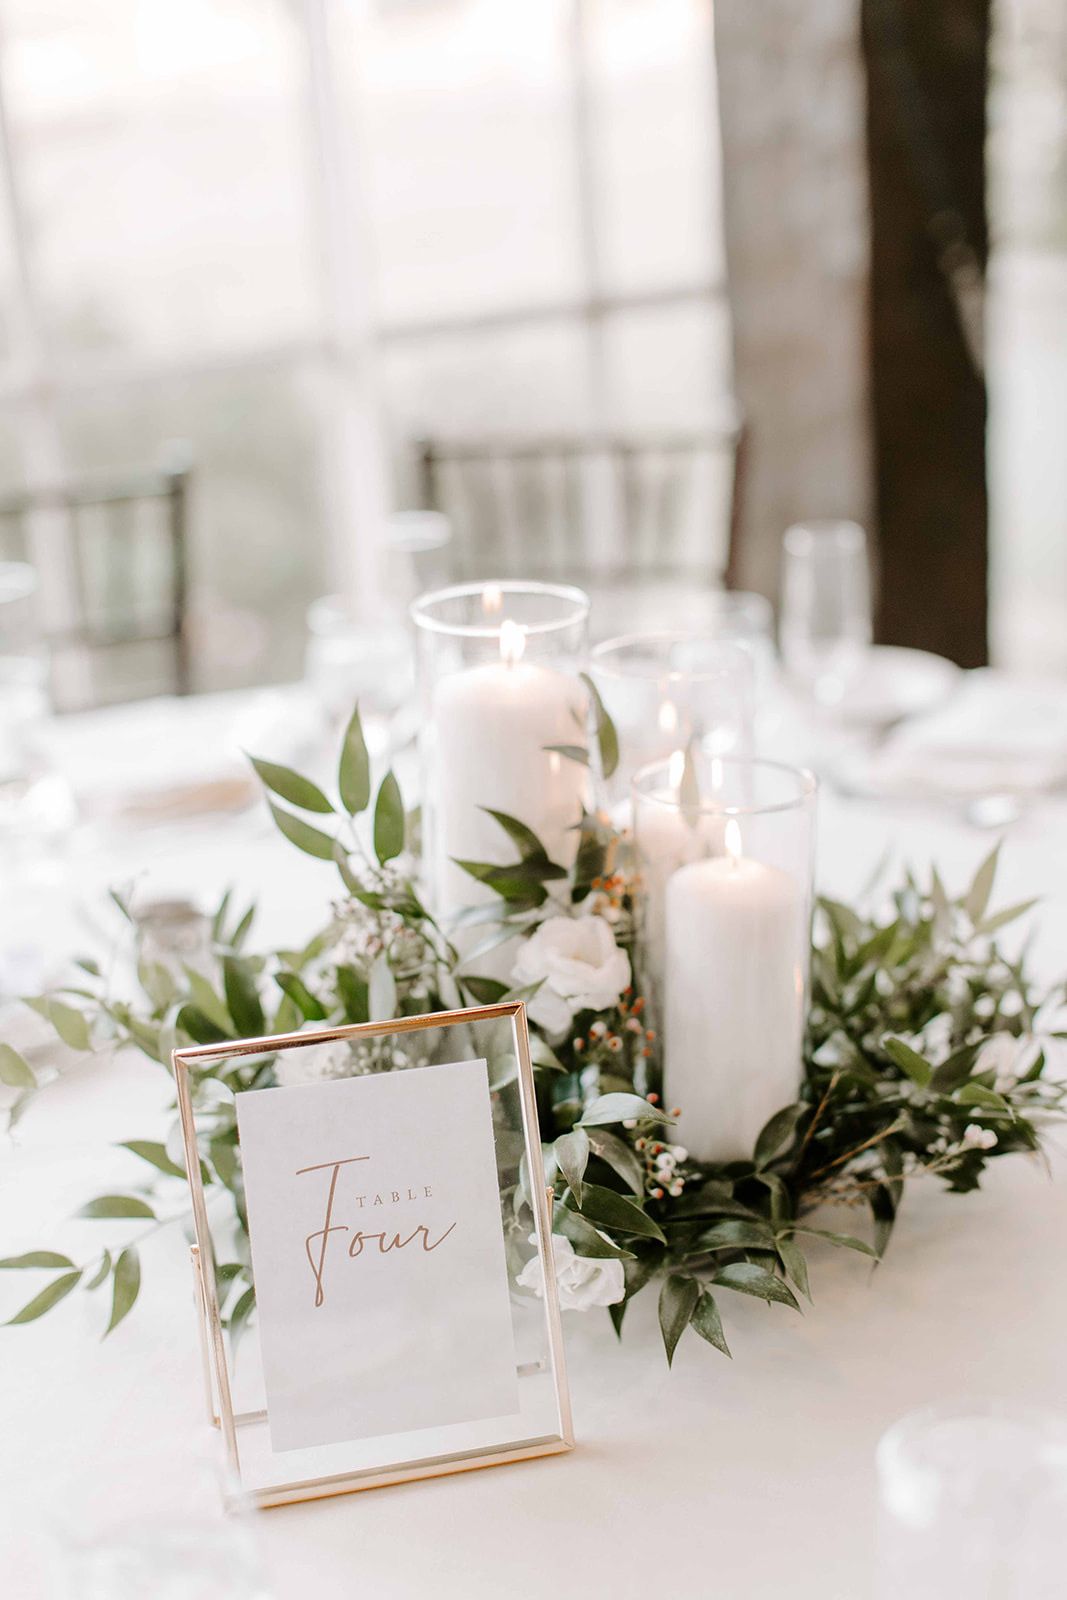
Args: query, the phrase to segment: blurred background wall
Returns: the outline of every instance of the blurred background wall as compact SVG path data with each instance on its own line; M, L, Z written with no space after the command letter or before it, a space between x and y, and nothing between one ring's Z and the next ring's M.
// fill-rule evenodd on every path
M930 551L961 549L977 574L965 597L972 624L960 658L982 654L985 511L942 474L944 515L917 516L938 476L939 415L926 419L921 463L884 429L887 375L871 325L879 267L901 138L872 117L887 95L873 63L872 30L887 8L848 0L538 0L78 0L0 0L4 225L0 231L0 491L49 484L153 461L171 440L187 441L196 464L191 515L194 672L199 687L284 678L299 672L306 602L347 579L355 521L369 517L377 477L401 505L420 500L419 441L491 433L656 433L714 427L739 404L747 429L737 581L774 594L779 534L797 516L853 514L891 540L886 638L953 649L932 621L946 578ZM969 0L895 3L907 55L941 126L960 126L965 172L953 172L954 142L938 138L954 184L970 195L978 171L991 239L985 326L960 448L984 475L983 410L989 392L991 639L997 659L1067 669L1067 549L1061 416L1067 353L1067 24L1062 0L999 0L985 19ZM928 217L916 215L893 275L931 269ZM985 215L966 234L983 266ZM937 315L956 316L943 282ZM954 93L973 109L959 122Z

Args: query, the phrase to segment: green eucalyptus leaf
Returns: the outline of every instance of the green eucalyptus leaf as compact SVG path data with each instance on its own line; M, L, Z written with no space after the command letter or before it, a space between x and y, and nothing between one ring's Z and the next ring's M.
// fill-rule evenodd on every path
M223 894L212 920L212 939L215 944L224 943L224 929L233 890L227 889Z
M231 947L235 950L239 950L243 944L251 927L255 914L255 903L249 907L235 928L230 940Z
M226 1188L233 1189L239 1173L237 1154L236 1129L227 1134L216 1135L209 1143L209 1155L219 1180Z
M726 1341L717 1305L711 1293L705 1290L700 1295L690 1319L690 1325L702 1338L729 1358L731 1354Z
M259 777L267 789L298 809L321 814L332 814L335 808L316 784L286 766L250 756L250 761Z
M984 936L988 936L1024 916L1039 903L1039 899L1035 897L1008 907L995 914L986 917L976 926L975 931Z
M314 996L303 981L295 972L281 971L275 974L275 981L286 995L290 997L306 1021L324 1021L328 1014L320 1001Z
M850 1249L876 1259L878 1254L864 1241L854 1236L828 1230L797 1225L790 1230L794 1233L821 1238L839 1247Z
M709 1251L732 1249L769 1248L775 1243L771 1228L766 1223L739 1218L727 1217L698 1233L694 1243L700 1250Z
M807 1264L803 1251L792 1236L780 1236L776 1242L776 1248L783 1267L799 1290L810 1302L812 1298L810 1288Z
M964 910L972 925L976 927L983 919L991 896L996 874L1001 846L999 841L981 864L964 898Z
M373 829L374 847L378 862L383 865L400 854L404 848L405 836L405 818L400 789L394 774L390 771L385 775L380 786L375 806Z
M194 1005L186 1004L179 1009L176 1019L177 1026L197 1044L214 1044L235 1036L231 1031L223 1029Z
M54 1280L8 1321L6 1326L16 1326L34 1321L49 1311L71 1292L78 1284L82 1276L81 1271L71 1271Z
M396 982L386 955L383 953L378 955L371 969L368 987L368 997L369 1019L374 1022L390 1020L396 1016L397 996Z
M492 1005L500 1002L508 991L506 984L497 979L471 974L463 974L460 981L471 997L480 1005Z
M270 812L279 831L294 845L303 852L315 858L326 861L334 861L334 839L291 813L268 801Z
M692 740L684 750L682 772L678 787L678 800L683 815L690 824L695 825L701 806L702 798L695 760Z
M537 1069L561 1072L566 1070L556 1054L542 1037L536 1033L530 1033L529 1038L529 1046L532 1065Z
M904 1041L892 1035L885 1035L881 1042L882 1048L893 1063L903 1071L910 1080L921 1088L925 1088L930 1084L933 1069L928 1061Z
M569 1239L577 1255L594 1259L632 1259L633 1253L605 1238L597 1228L583 1216L565 1207L557 1206L555 1211L553 1231Z
M759 1298L769 1303L781 1303L799 1310L799 1304L792 1292L782 1280L761 1266L751 1262L735 1262L720 1268L712 1279L713 1284Z
M353 1023L364 1023L371 1020L370 1013L369 987L366 979L351 966L339 965L334 969L338 991L348 1022Z
M129 1247L122 1251L115 1263L113 1277L113 1298L110 1318L104 1337L111 1333L132 1309L140 1291L141 1277L139 1257L136 1248Z
M15 1257L0 1258L0 1270L13 1269L49 1269L74 1268L74 1263L69 1257L52 1251L36 1250Z
M587 1183L583 1185L582 1203L578 1209L581 1215L598 1227L603 1227L626 1234L653 1239L666 1244L665 1237L658 1223L644 1211L635 1199L598 1185Z
M0 1042L0 1082L8 1087L19 1089L36 1087L36 1077L29 1064L21 1054L10 1045Z
M86 1283L84 1288L88 1291L93 1291L102 1285L111 1274L112 1266L112 1257L110 1251L105 1249L102 1255L98 1269Z
M248 966L247 961L235 956L224 956L222 963L225 995L227 1008L240 1037L250 1038L261 1036L265 1031L265 1017L255 976Z
M566 759L570 760L587 767L590 765L590 757L588 749L584 746L569 744L543 746L546 753L555 753Z
M607 779L614 775L619 761L619 745L615 727L604 705L595 683L589 674L583 672L580 676L589 694L593 715L602 776Z
M556 1139L553 1148L557 1165L569 1185L580 1209L582 1203L583 1179L590 1155L590 1143L584 1129L579 1127Z
M249 1287L241 1295L232 1309L227 1325L230 1338L231 1359L235 1359L238 1347L247 1327L249 1319L255 1307L255 1287Z
M871 1187L867 1192L868 1205L874 1222L875 1252L878 1259L884 1257L892 1232L896 1215L896 1201L891 1187L886 1184L878 1184Z
M630 1145L604 1127L590 1126L585 1129L589 1145L594 1155L607 1164L627 1185L636 1196L641 1197L644 1191L644 1169L640 1160Z
M523 860L548 861L547 851L538 836L526 825L516 818L506 813L487 807L481 807L484 811L494 819L517 847Z
M91 1043L88 1022L83 1013L53 998L47 998L45 1005L44 1014L64 1044L75 1051L84 1052L91 1049Z
M785 1107L773 1115L764 1126L757 1138L754 1153L754 1162L758 1169L764 1167L777 1156L781 1154L792 1141L799 1118L808 1109L804 1104L797 1103Z
M956 1103L965 1106L971 1106L1010 1117L1014 1115L1013 1109L1003 1096L977 1083L971 1082L958 1091L955 1096Z
M136 1218L155 1219L155 1212L145 1200L139 1197L123 1195L105 1195L88 1202L76 1215L81 1218L96 1219L132 1219Z
M209 979L197 969L187 965L184 970L192 1003L200 1013L216 1026L223 1034L232 1033L233 1025L224 1001L215 991Z
M186 1174L184 1167L178 1165L171 1159L162 1143L145 1140L122 1141L119 1147L126 1149L164 1174L185 1179Z
M343 805L350 815L355 816L366 810L370 802L371 790L371 772L370 761L363 732L359 708L357 704L346 730L342 746L338 776L339 791Z
M701 1294L700 1285L691 1275L671 1274L664 1279L659 1296L658 1309L660 1328L669 1366L673 1364L674 1353L682 1333L689 1324Z
M674 1125L676 1119L642 1097L628 1092L612 1092L600 1096L586 1107L580 1120L582 1126L587 1127L617 1124L633 1120L638 1121Z
M935 1092L941 1094L949 1094L961 1087L968 1079L975 1063L979 1048L978 1043L965 1046L954 1052L932 1071L929 1087Z
M157 1012L164 1010L171 1004L177 993L177 984L168 969L160 963L142 960L138 962L137 972L138 980L144 992Z

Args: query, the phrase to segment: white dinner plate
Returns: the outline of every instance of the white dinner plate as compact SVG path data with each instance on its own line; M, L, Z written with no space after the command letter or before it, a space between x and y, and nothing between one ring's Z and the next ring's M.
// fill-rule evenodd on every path
M961 679L961 669L949 660L929 652L893 646L873 646L856 677L850 684L839 713L841 720L852 725L868 727L886 727L904 719L925 714L940 706L955 690Z

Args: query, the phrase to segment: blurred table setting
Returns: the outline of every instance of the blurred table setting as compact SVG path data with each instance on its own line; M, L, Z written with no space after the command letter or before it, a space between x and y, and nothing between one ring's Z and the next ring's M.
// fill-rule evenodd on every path
M919 1586L921 1574L962 1559L986 1485L911 1550L906 1492L875 1447L901 1413L961 1396L964 1419L1003 1403L1026 1472L1038 1452L1027 1417L1060 1388L1056 1333L1067 1313L1062 1275L1047 1270L1067 1220L1061 1134L1047 1143L1052 1183L1034 1160L1005 1164L966 1205L928 1185L909 1197L884 1264L814 1243L815 1300L788 1329L754 1299L732 1308L733 1363L684 1343L670 1371L653 1355L656 1313L641 1303L617 1346L605 1317L566 1319L579 1444L573 1458L451 1478L225 1524L199 1502L205 1467L186 1245L163 1234L145 1246L157 1279L139 1317L98 1348L85 1338L85 1309L7 1333L3 1434L13 1442L1 1497L19 1600L35 1600L61 1567L79 1597L137 1594L101 1554L118 1500L148 1544L121 1547L128 1571L174 1572L174 1596L383 1595L535 1596L549 1584L627 1599L648 1593L649 1569L633 1560L634 1517L669 1533L658 1580L693 1593L883 1596L948 1592ZM121 1141L162 1127L170 1086L119 1051L89 1064L60 1047L18 997L51 986L91 942L114 943L112 888L161 962L195 963L223 888L236 908L254 904L257 941L292 949L314 934L338 889L333 862L297 854L278 835L248 757L326 786L352 702L364 704L368 757L377 779L390 769L431 808L429 849L455 857L456 800L481 772L553 815L519 746L535 722L558 784L569 722L551 699L550 667L521 662L547 624L519 607L554 600L502 581L426 595L415 604L432 691L416 700L415 642L402 621L367 628L331 598L311 608L305 680L252 691L158 698L50 717L42 691L11 705L0 858L7 912L0 942L0 1023L44 1085L10 1131L0 1181L12 1255L59 1229L91 1185L129 1182ZM865 537L855 525L810 525L787 534L779 653L769 604L758 595L711 592L698 629L671 626L681 609L668 605L650 630L601 635L582 666L611 727L618 765L601 790L605 818L628 831L631 781L675 810L652 821L675 855L665 872L736 871L738 850L716 820L692 822L710 792L756 837L757 812L789 808L757 787L751 773L811 766L818 776L817 890L849 907L886 858L959 887L1002 835L997 905L1045 897L1033 959L1042 978L1057 979L1067 919L1067 712L1059 686L872 645ZM467 750L467 769L429 786L415 746L430 726L462 752L473 719L498 717L496 698L522 686L528 720L495 722L497 744ZM797 856L743 864L767 904L750 923L754 965L774 966L774 895L784 866L804 878L806 834ZM67 1514L120 1422L125 1447L104 1474L112 1504L85 1541ZM7 685L43 657L22 624L0 635ZM715 915L711 875L693 880L693 918ZM207 1542L213 1575L196 1589L187 1551ZM727 938L711 920L697 990ZM165 1501L186 1511L186 1534L163 1533ZM584 620L585 596L562 590L568 614ZM8 587L26 596L33 584L16 572ZM668 884L659 917L676 914ZM302 794L288 776L273 793ZM500 777L510 738L519 753ZM152 1494L138 1483L151 1460Z

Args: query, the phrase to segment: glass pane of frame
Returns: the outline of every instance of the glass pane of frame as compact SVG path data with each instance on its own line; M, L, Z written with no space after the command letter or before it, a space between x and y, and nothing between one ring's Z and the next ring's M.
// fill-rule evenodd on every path
M193 1194L198 1282L210 1411L221 1426L243 1491L265 1506L564 1451L573 1444L550 1240L550 1197L544 1182L525 1011L520 1002L509 1002L470 1010L202 1046L175 1052L173 1059ZM432 1072L447 1063L485 1059L487 1066L517 1379L518 1409L511 1415L280 1451L272 1443L245 1212L236 1107L239 1095L260 1088L282 1095L293 1087L385 1072ZM230 1167L237 1204L225 1211L207 1208L199 1161Z

